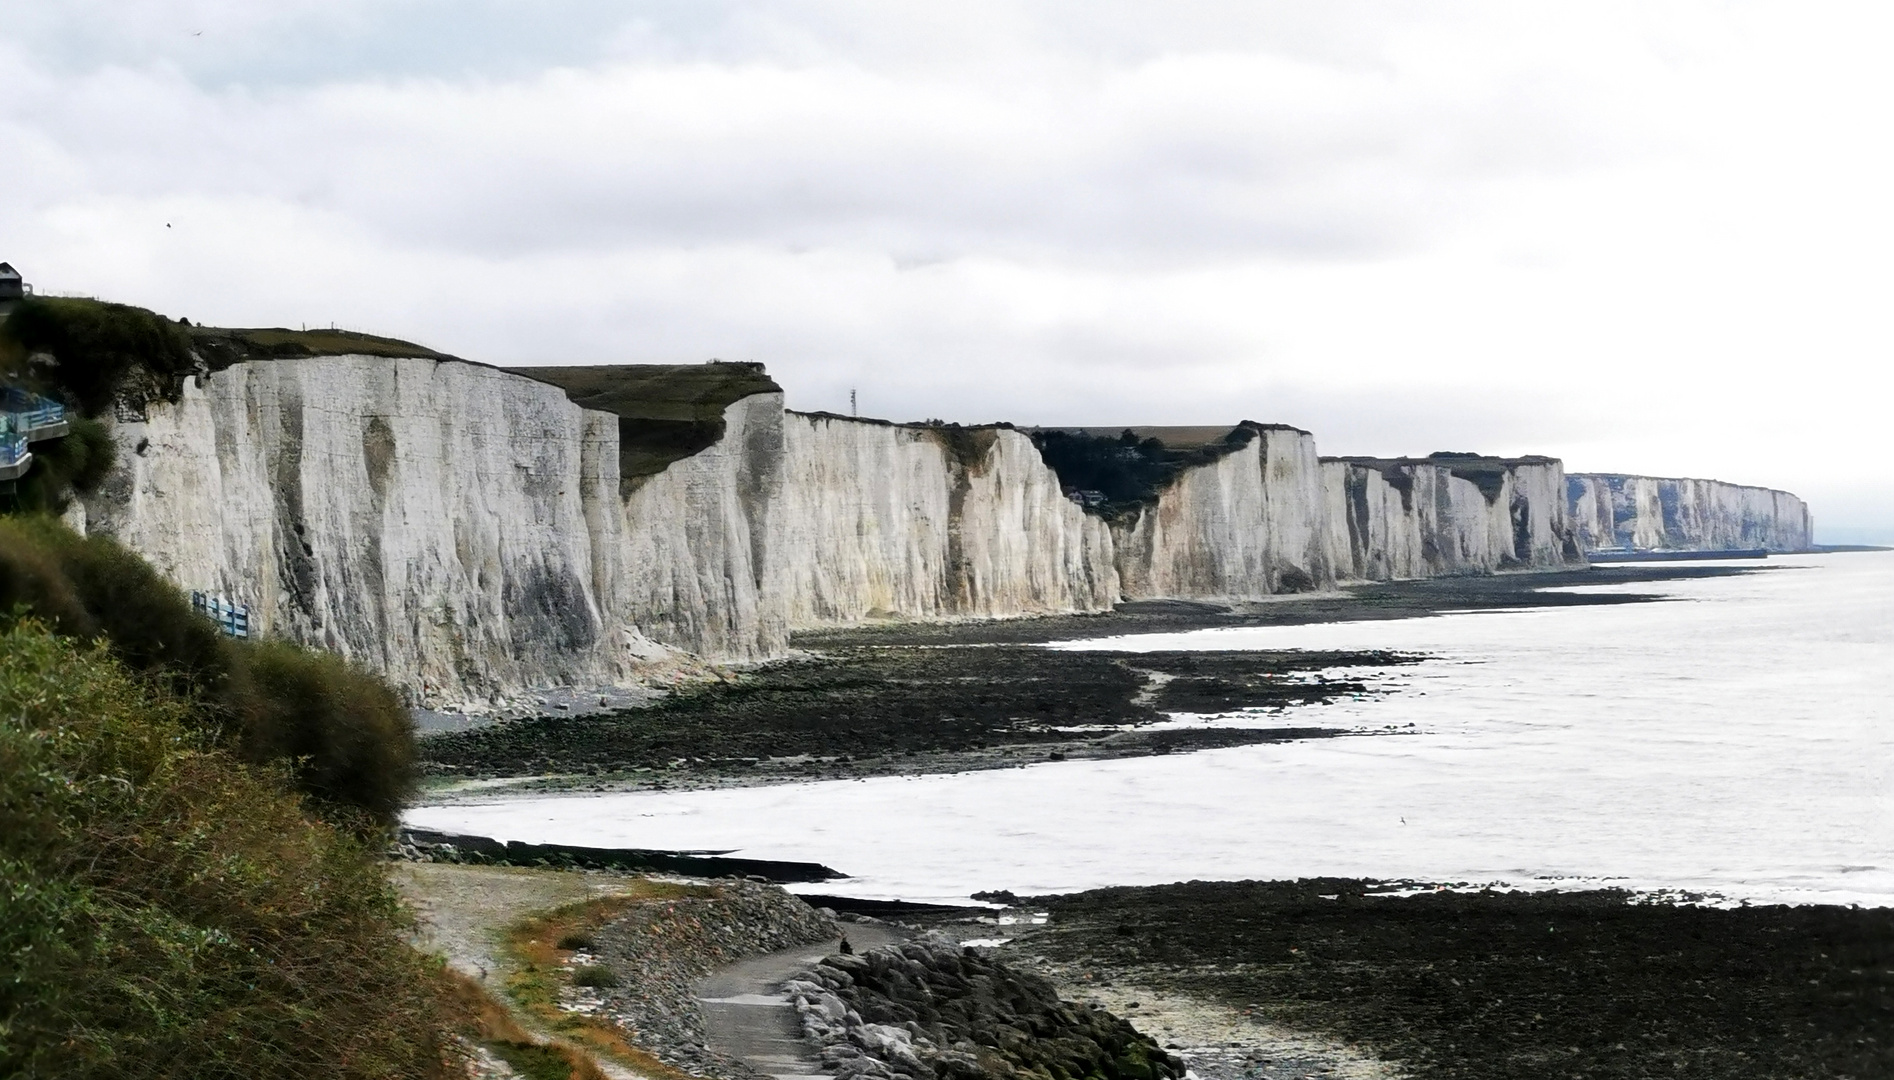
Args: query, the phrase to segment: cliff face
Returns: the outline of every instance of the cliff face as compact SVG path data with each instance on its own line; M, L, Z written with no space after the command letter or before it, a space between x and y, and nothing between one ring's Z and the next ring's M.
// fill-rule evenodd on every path
M1012 431L918 428L785 413L780 392L753 393L722 407L717 441L644 477L622 477L622 417L577 407L558 386L463 362L342 356L240 363L186 385L180 402L152 401L144 416L115 424L121 464L86 508L87 527L127 542L182 587L217 592L251 606L254 629L330 648L371 665L430 704L467 704L506 697L537 685L609 685L678 659L666 646L716 660L779 655L792 628L876 616L994 616L1105 609L1118 598L1108 528L1068 501L1028 440Z
M1157 598L1234 599L1330 587L1336 581L1327 525L1327 503L1322 467L1310 433L1282 426L1248 425L1253 435L1246 444L1211 463L1186 470L1159 494L1157 502L1112 527L1118 577L1126 599Z
M1145 507L1109 522L1074 505L1030 438L1011 429L911 426L789 411L759 367L660 368L565 372L600 410L574 404L571 387L445 358L336 356L245 361L188 382L178 402L156 400L113 427L121 452L114 476L84 507L90 529L122 539L179 584L250 604L254 630L331 648L367 663L433 706L499 701L536 686L623 684L700 658L735 661L781 654L793 630L874 618L990 617L1104 610L1123 598L1237 600L1373 580L1583 565L1580 544L1806 547L1808 511L1793 495L1708 482L1565 475L1559 462L1543 458L1318 459L1313 437L1295 428L1247 423L1174 477Z
M428 700L454 700L537 683L597 684L621 679L657 652L599 592L595 521L610 522L609 508L593 505L597 484L587 482L603 432L559 391L477 366L424 359L332 358L239 364L185 387L180 403L152 402L144 419L115 424L120 465L87 507L87 525L138 550L181 587L218 592L251 605L253 631L323 646L360 660Z
M1691 478L1659 478L1614 474L1574 474L1567 480L1567 499L1580 542L1587 551L1609 548L1700 550L1765 548L1774 551L1801 551L1812 544L1812 520L1805 502L1788 492Z
M785 616L793 629L879 617L995 616L1108 609L1119 598L1108 528L1062 496L1058 482L1025 435L1001 428L934 428L896 425L830 416L788 413L784 421L784 492L771 524Z
M1429 459L1330 458L1322 462L1327 511L1328 542L1339 577L1356 580L1386 580L1521 569L1548 569L1584 563L1568 520L1561 463L1547 458L1505 459L1442 455Z

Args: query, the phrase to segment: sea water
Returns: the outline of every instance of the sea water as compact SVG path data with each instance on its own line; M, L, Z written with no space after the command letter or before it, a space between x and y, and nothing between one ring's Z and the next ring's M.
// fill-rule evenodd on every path
M416 808L412 824L520 840L671 849L734 849L745 857L821 862L853 876L808 890L920 901L952 901L986 888L1027 894L1188 880L1338 876L1537 887L1613 886L1710 894L1730 902L1894 903L1894 552L1777 557L1756 574L1582 590L1657 593L1662 601L1127 637L1053 645L1081 649L1394 649L1428 654L1420 666L1360 672L1388 694L1187 723L1345 728L1349 737L1100 762L1057 762L993 771L708 791L538 798Z

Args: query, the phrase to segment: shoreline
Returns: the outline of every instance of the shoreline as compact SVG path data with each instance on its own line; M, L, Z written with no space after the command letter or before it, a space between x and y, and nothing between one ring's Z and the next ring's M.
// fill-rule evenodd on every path
M734 672L727 678L628 708L544 715L420 737L425 802L431 805L547 795L710 790L890 776L921 776L1010 768L1046 762L1110 760L1289 741L1399 735L1399 731L1330 726L1301 706L1399 692L1389 673L1431 659L1421 654L1288 650L1126 654L1048 644L1192 630L1378 621L1466 612L1665 602L1660 593L1572 591L1576 586L1625 586L1769 572L1779 568L1658 565L1436 579L1357 586L1348 593L1289 596L1232 605L1172 601L1128 602L1112 613L1001 620L879 624L808 632L794 639L800 655Z

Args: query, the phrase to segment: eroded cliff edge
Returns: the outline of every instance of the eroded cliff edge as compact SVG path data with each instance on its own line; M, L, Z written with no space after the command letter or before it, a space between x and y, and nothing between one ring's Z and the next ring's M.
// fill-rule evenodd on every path
M1812 547L1812 519L1805 501L1786 491L1692 478L1661 478L1620 474L1574 474L1567 479L1569 510L1580 541L1586 551L1625 548L1636 550L1695 550L1762 549L1780 552L1804 551Z
M1239 599L1332 587L1339 581L1566 566L1583 560L1570 536L1561 466L1551 459L1319 459L1310 433L1278 425L1240 424L1226 451L1182 471L1146 504L1108 520L1073 501L1028 435L1005 426L907 425L785 410L781 393L755 365L506 371L447 358L346 355L249 360L187 378L175 401L158 398L121 413L113 429L122 454L114 476L83 508L89 527L128 542L179 584L249 603L256 629L327 647L369 663L431 706L480 707L540 686L594 686L645 681L701 660L746 660L781 654L794 630L878 618L997 617L1106 610L1123 598Z

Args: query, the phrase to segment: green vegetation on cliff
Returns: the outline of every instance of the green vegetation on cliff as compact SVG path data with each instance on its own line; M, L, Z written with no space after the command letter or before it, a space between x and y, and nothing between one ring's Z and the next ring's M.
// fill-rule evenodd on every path
M4 358L10 376L23 377L33 389L52 392L85 416L96 416L112 405L115 396L125 392L147 399L174 396L176 384L196 367L189 328L143 308L85 299L31 297L21 303L0 327L0 358ZM49 357L50 362L39 366L28 362L34 356Z
M1187 469L1210 463L1249 444L1261 425L1245 421L1218 438L1198 445L1173 447L1155 437L1141 437L1129 428L1112 437L1080 429L1037 429L1030 434L1044 461L1058 476L1063 489L1086 499L1086 507L1110 519L1156 502L1160 493Z
M85 416L99 416L118 398L136 403L159 399L175 400L183 379L196 372L218 370L243 361L330 355L357 355L454 359L446 354L399 339L337 329L225 328L195 326L139 307L83 298L29 297L0 326L0 364L8 378L60 398ZM46 358L36 365L28 361L35 356Z

